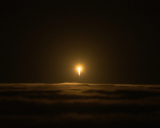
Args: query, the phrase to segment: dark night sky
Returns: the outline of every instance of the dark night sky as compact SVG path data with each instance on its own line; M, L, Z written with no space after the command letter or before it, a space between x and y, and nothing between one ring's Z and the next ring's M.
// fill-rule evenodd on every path
M94 2L59 2L26 0L20 1L12 0L1 3L1 20L0 57L1 61L0 66L0 83L11 82L74 82L83 82L106 83L116 83L123 84L127 83L144 84L160 84L160 67L159 34L159 10L157 4L151 1L137 2L115 2L110 3ZM83 65L84 69L79 80L75 67L79 63Z

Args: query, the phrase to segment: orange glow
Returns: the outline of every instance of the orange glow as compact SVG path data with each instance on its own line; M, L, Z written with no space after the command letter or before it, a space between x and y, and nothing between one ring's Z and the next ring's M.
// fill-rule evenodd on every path
M78 67L78 73L80 77L80 75L81 67Z
M78 71L78 75L80 76L82 70L82 66L76 66L76 70Z

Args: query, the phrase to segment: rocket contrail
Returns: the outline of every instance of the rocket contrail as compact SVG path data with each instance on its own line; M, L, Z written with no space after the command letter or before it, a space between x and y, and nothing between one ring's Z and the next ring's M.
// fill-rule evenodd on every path
M78 73L80 77L80 75L81 67L78 67Z

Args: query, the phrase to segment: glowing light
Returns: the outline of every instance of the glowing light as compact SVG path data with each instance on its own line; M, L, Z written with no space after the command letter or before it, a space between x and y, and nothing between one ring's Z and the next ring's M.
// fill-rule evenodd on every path
M80 64L76 66L75 67L76 72L78 72L79 77L81 73L84 69L82 65Z
M80 75L81 67L78 67L78 73L80 77Z

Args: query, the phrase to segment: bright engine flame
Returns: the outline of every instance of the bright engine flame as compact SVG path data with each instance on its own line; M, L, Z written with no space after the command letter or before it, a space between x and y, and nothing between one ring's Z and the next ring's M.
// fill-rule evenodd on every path
M78 73L80 77L80 75L81 67L78 67Z

